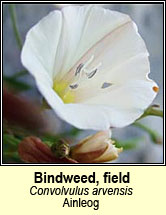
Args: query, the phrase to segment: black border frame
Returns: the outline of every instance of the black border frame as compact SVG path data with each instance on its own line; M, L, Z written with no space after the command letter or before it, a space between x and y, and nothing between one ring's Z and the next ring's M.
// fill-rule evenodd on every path
M61 1L63 2L57 1L8 1L1 1L1 52L1 101L1 150L2 148L0 156L1 154L0 166L166 166L165 149L165 1ZM67 4L75 4L80 3L87 4L91 3L98 4L162 4L163 6L163 30L164 28L163 35L163 46L164 44L163 51L163 110L164 114L163 125L163 163L103 163L89 164L83 163L79 164L49 164L45 163L39 164L5 164L4 165L2 156L3 148L3 139L2 135L3 129L3 122L2 124L3 118L3 112L2 101L3 95L2 97L3 89L3 80L2 76L3 72L3 60L2 62L3 54L3 5L8 4L50 4L54 3Z

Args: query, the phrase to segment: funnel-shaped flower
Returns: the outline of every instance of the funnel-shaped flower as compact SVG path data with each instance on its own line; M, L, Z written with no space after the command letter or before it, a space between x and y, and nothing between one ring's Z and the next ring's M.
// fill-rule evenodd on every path
M67 122L79 128L84 129L105 130L111 127L122 127L132 123L143 114L144 110L150 105L156 95L158 88L156 84L148 78L148 73L150 72L148 54L145 44L143 40L138 33L137 28L128 15L94 6L71 6L63 8L61 11L54 11L44 18L29 31L23 48L21 57L23 65L31 72L41 93L48 103L61 118Z
M99 132L94 135L88 137L82 140L78 145L74 146L72 150L71 151L71 157L76 160L80 163L100 163L114 160L118 158L118 154L122 151L122 148L117 148L113 145L112 141L109 136L109 132L107 131L103 131Z

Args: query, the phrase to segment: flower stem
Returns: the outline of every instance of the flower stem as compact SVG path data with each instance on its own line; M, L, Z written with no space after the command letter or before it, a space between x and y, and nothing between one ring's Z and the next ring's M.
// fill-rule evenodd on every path
M15 5L14 4L10 4L9 6L9 10L11 18L12 23L15 36L19 49L23 48L22 47L22 42L20 34L18 30L17 21L16 16Z
M148 127L138 122L134 122L136 123L133 123L133 125L139 128L148 133L152 141L157 144L162 144L162 139L156 131L154 131Z
M144 114L137 120L139 120L147 116L158 116L163 118L163 111L159 109L155 109L159 106L155 105L153 105L151 106L145 110Z

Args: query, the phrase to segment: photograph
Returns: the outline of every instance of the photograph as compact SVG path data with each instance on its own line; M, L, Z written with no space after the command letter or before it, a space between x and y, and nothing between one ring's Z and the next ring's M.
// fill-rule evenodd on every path
M1 74L2 80L2 130L3 134L1 148L1 165L58 165L62 164L69 165L163 165L165 160L164 131L164 94L165 90L164 73L164 4L160 2L138 3L108 2L104 4L96 3L81 3L61 4L54 2L20 2L15 3L7 2L2 3L2 19L1 26L2 36L1 40L2 48L2 70Z

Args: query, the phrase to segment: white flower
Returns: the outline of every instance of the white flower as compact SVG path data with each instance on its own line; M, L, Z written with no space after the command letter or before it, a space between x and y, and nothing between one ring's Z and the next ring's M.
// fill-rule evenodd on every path
M41 93L56 113L65 121L79 128L84 129L105 130L111 127L122 127L132 123L143 114L144 110L150 105L156 95L158 88L155 82L148 78L148 73L150 72L148 54L145 44L143 40L138 33L135 23L130 19L128 15L94 6L71 6L63 8L61 11L54 11L44 18L28 32L25 43L23 47L21 58L23 64L35 78L37 86Z
M72 4L54 4L54 7L55 5L58 9L62 9L64 7L72 6ZM107 4L92 4L95 5L102 7L107 6ZM73 4L75 5L79 6L77 5L82 6L86 4L84 4Z

